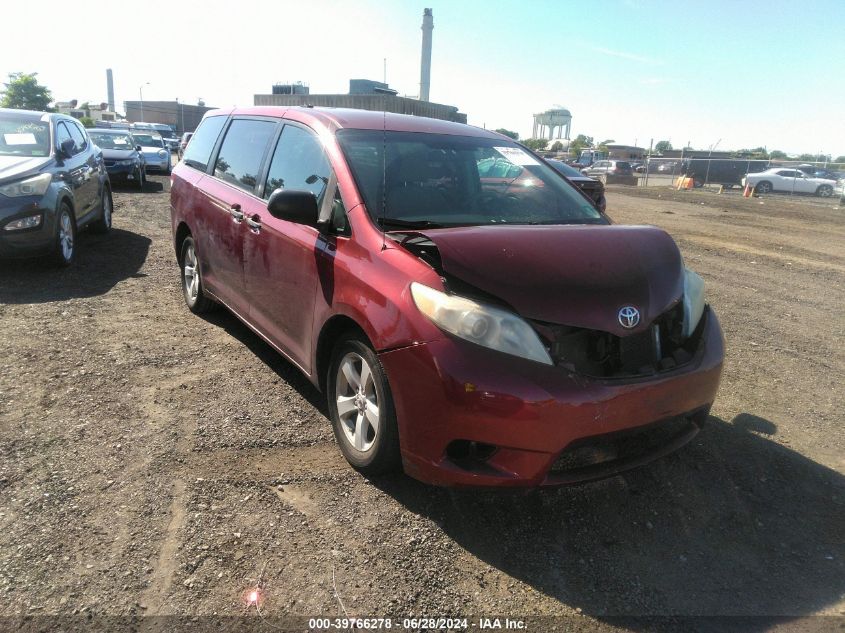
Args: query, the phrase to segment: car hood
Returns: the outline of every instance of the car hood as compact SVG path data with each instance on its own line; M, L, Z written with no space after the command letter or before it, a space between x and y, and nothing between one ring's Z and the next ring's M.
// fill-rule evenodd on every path
M672 238L664 230L648 226L612 226L556 225L552 226L500 226L468 227L419 231L437 245L444 272L506 302L522 316L533 320L605 331L624 336L646 330L651 322L677 302L682 297L684 270L682 257ZM639 325L632 329L624 329L618 319L618 311L624 306L634 306L642 313Z
M122 160L134 158L136 154L135 150L125 150L107 149L103 149L102 151L104 159L115 160Z
M0 181L15 179L38 171L45 165L50 162L51 157L32 157L10 156L0 156Z

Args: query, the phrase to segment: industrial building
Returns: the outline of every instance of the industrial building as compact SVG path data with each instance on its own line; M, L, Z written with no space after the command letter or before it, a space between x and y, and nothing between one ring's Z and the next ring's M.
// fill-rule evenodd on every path
M272 87L271 94L254 94L254 106L307 106L348 108L399 113L463 123L467 122L467 115L458 111L458 107L430 102L432 33L434 27L432 9L426 8L423 15L419 99L400 96L384 82L365 79L350 79L348 94L311 94L308 86L301 83L291 84L276 84Z
M216 108L204 106L184 104L177 101L143 101L125 101L126 117L130 122L137 122L160 123L172 126L180 133L185 132L193 132L199 124L205 113Z

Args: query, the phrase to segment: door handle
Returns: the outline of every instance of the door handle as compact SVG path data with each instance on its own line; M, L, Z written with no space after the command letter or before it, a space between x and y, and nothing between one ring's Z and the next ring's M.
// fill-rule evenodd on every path
M260 219L258 215L254 215L254 216L246 218L246 221L251 230L255 233L259 233L261 229L261 223Z
M239 204L235 203L230 206L229 212L233 219L236 223L240 223L244 220L244 215Z

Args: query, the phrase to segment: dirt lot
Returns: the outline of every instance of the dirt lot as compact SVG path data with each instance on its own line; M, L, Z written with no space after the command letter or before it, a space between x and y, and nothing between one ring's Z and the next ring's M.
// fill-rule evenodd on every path
M741 631L794 625L803 630L841 627L845 613L845 441L843 437L845 354L845 211L830 200L778 197L745 200L736 194L609 189L608 208L616 222L658 224L676 237L688 264L704 277L727 338L728 361L710 423L692 445L657 463L606 481L575 488L519 494L436 490L399 475L370 481L348 468L336 448L320 395L286 362L226 312L202 320L183 308L169 232L168 181L157 176L143 193L115 192L115 229L110 236L81 235L78 263L61 272L38 262L0 263L0 617L0 629L33 622L42 629L69 628L49 615L76 616L76 624L114 614L133 630L172 630L174 621L145 616L181 614L197 627L211 626L203 616L253 615L252 627L273 625L267 616L567 616L531 625L531 630L649 630L689 627L689 622L665 616L835 616L801 621L739 620ZM260 585L259 610L245 601L245 591ZM700 620L698 630L725 630L726 621Z

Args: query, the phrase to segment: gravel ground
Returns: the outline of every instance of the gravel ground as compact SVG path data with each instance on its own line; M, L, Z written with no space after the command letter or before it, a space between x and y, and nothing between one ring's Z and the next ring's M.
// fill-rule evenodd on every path
M115 191L115 228L109 236L81 235L78 263L69 270L56 270L39 261L0 263L0 628L63 629L117 615L109 630L174 630L174 621L149 616L187 615L195 630L212 625L206 618L249 615L251 626L270 625L276 616L565 616L534 624L529 630L657 630L689 627L683 616L756 616L741 622L741 630L807 630L841 626L845 612L845 470L842 427L845 363L845 211L830 200L780 196L744 200L739 194L608 188L608 211L617 222L658 224L676 237L687 263L707 280L708 296L724 325L728 354L722 387L707 427L692 444L663 460L620 477L579 487L525 493L467 492L427 487L401 475L368 480L347 467L335 445L320 394L289 364L224 311L203 320L183 308L169 232L168 180L154 176L143 193ZM700 620L698 630L724 630L725 621ZM258 609L245 595L259 586ZM794 616L841 616L793 621Z

